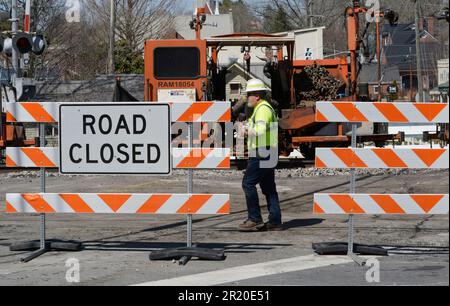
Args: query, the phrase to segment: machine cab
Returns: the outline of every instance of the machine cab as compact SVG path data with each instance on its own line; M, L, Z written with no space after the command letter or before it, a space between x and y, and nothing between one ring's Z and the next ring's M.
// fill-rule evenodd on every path
M203 100L203 93L207 80L207 68L206 41L202 40L147 40L145 43L145 52L144 56L145 60L145 101L163 102L194 101L199 101Z

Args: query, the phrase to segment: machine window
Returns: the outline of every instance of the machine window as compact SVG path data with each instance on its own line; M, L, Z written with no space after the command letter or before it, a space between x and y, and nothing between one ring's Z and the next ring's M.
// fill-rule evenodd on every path
M164 79L197 78L200 74L200 53L198 48L194 47L159 47L154 50L154 74L156 79Z

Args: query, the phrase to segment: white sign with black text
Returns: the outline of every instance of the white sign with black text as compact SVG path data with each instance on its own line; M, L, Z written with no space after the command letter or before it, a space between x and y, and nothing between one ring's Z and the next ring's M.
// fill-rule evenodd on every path
M67 174L139 174L167 175L171 173L171 127L170 106L166 104L131 103L123 104L98 103L96 104L87 103L83 104L64 104L60 106L60 125L59 129L60 147L60 173Z

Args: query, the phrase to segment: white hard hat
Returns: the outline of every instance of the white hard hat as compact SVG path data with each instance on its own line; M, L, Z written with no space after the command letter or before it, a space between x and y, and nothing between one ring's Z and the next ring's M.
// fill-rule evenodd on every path
M248 81L246 87L246 93L253 92L263 92L270 91L270 89L266 87L266 86L261 80L257 79L252 79Z

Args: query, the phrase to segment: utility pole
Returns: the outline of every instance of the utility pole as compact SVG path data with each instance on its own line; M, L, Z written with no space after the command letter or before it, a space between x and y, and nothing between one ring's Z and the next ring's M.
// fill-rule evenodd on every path
M313 8L314 2L313 0L308 0L307 3L308 21L309 27L312 28L314 27L314 19L313 21L314 16L313 12L314 12Z
M423 84L422 73L422 61L421 56L420 39L421 29L419 27L421 15L421 0L415 0L415 31L416 49L416 53L417 73L418 87L419 101L415 101L418 102L424 102Z
M17 0L11 0L11 20L10 18L11 23L12 37L13 37L17 34L18 30L18 21L19 21L17 17ZM19 76L18 54L14 47L13 49L12 47L12 64L13 70L12 75L11 77L13 86L15 86L17 76L18 78Z
M383 93L382 86L382 79L381 58L381 39L380 18L380 14L381 13L377 12L376 19L376 47L377 65L377 69L378 89L378 101L381 101L382 97L382 91Z
M412 49L410 46L409 51L409 66L410 72L409 70L410 84L409 94L410 96L410 101L413 101L413 92L412 88L413 84L412 64L413 64L412 57Z
M116 14L116 0L111 0L110 7L110 37L109 56L108 54L109 64L109 69L108 69L110 74L114 74L115 70L115 62L114 58L115 48L115 34Z

